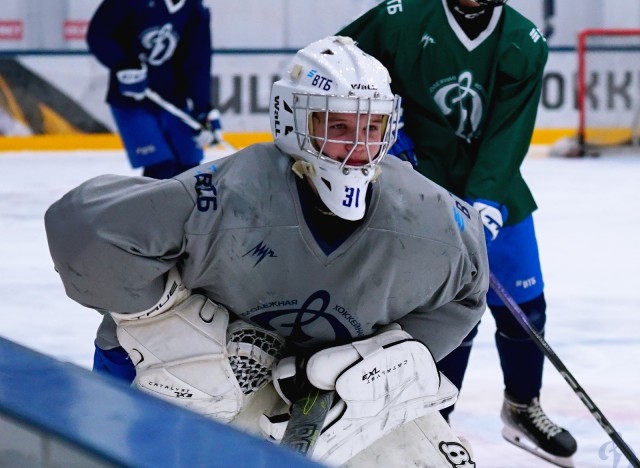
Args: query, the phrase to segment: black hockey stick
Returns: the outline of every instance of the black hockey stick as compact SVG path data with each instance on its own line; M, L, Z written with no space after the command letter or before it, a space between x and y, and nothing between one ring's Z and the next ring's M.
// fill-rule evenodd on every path
M330 390L326 391L320 390L314 387L310 387L307 394L294 403L291 410L291 416L282 439L281 445L310 458L312 454L328 413L331 407L335 393L335 391Z
M518 322L525 330L556 368L587 408L634 468L640 468L640 462L631 449L621 437L604 415L569 371L543 337L532 325L523 311L494 275L490 272L490 286L503 302Z

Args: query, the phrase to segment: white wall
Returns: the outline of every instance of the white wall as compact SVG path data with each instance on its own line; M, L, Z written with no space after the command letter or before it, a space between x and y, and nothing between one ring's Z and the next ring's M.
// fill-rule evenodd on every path
M311 41L334 32L342 26L379 0L204 0L213 12L213 39L215 48L299 48ZM21 39L6 38L0 33L0 50L16 49L85 49L84 41L66 38L63 32L65 21L87 22L101 0L2 0L0 11L0 25L5 21L19 21L24 26ZM628 28L640 27L640 0L555 0L554 33L549 41L551 46L573 46L578 30L590 27ZM544 0L510 0L509 4L519 10L542 29L544 25L543 10Z
M270 54L214 54L213 67L215 104L221 107L225 129L231 131L268 131L268 101L271 84L290 57L290 52L316 39L336 31L375 0L206 0L213 10L214 49L221 51L232 49L270 49ZM552 50L546 70L545 88L539 110L538 128L570 128L576 126L575 91L576 55L572 50L553 50L554 46L573 46L578 30L588 27L640 27L640 0L556 0L555 32L549 42ZM76 36L98 5L100 0L0 0L0 49L59 49L85 50L84 40ZM67 57L47 54L40 56L22 56L19 61L68 95L109 127L114 128L109 111L104 101L107 71L91 55ZM592 92L604 103L610 95L616 99L614 103L619 107L621 93L615 87L604 84L609 72L614 73L611 84L622 83L627 75L632 80L628 88L634 100L634 109L640 105L640 59L634 58L615 70L604 63L597 86ZM542 27L543 0L510 0L511 4ZM24 36L21 40L2 38L2 21L13 21L20 18L24 21ZM63 29L70 21L73 27L66 40ZM630 112L624 109L613 108L609 112Z
M380 0L206 0L214 14L214 46L222 48L268 47L300 48L311 41L334 32L349 21ZM549 41L551 46L574 46L577 34L581 29L596 27L621 28L640 28L640 0L555 0L554 32ZM529 18L542 29L545 23L543 15L544 0L510 0L509 4ZM230 20L230 18L242 18L240 22Z

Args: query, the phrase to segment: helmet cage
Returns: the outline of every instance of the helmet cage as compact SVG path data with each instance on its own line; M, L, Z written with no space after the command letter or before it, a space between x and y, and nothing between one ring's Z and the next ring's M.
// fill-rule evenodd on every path
M399 98L388 99L355 97L342 97L323 94L293 93L293 105L292 105L294 125L293 131L297 139L299 149L313 156L326 163L338 166L343 173L347 174L352 170L361 170L366 176L369 171L373 172L376 165L380 163L393 143L396 139L398 128L398 120ZM364 140L359 140L359 131L355 132L353 139L335 139L327 138L328 123L329 113L352 113L356 115L356 129L361 129L365 123L367 129L364 135ZM350 144L352 148L341 162L325 155L324 150L327 143ZM373 115L383 115L383 127L382 138L373 141L369 137L369 128ZM364 145L369 161L365 164L349 164L349 160L359 144ZM313 118L315 113L323 113L324 137L314 136L314 125Z
M295 55L285 76L273 84L270 107L270 123L275 146L295 159L292 170L301 177L306 176L324 204L333 214L347 220L359 220L365 216L367 186L378 176L380 163L397 137L400 100L391 90L389 73L379 61L358 48L351 37L330 36L310 44ZM335 114L350 114L346 130L354 130L354 135L346 135L344 131L336 133L331 126ZM328 155L337 148L327 148L335 143L344 145L337 154ZM368 133L375 127L376 135Z

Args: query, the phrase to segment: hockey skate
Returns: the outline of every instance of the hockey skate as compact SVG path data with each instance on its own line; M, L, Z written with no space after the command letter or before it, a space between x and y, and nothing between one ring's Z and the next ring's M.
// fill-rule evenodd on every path
M535 398L526 404L512 402L506 394L500 417L504 423L502 434L505 439L517 446L556 465L569 468L574 466L571 456L577 451L577 444L572 435L566 430L558 426L549 419L540 406L539 399Z

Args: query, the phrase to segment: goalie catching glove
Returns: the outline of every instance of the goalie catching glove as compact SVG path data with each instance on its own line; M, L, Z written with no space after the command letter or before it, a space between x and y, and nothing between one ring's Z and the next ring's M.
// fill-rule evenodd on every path
M148 310L133 314L111 313L117 325L117 334L120 344L128 353L136 368L136 376L132 385L140 390L199 413L224 421L231 421L255 393L271 381L271 367L284 351L284 340L276 335L241 321L229 323L229 312L223 307L213 302L203 295L193 294L184 286L175 267L169 273L165 289L159 302Z
M404 331L397 325L393 325L373 337L341 346L329 348L313 354L306 365L306 376L311 384L320 390L335 390L339 399L330 411L312 457L320 462L331 465L341 465L380 438L404 424L454 403L457 396L457 389L437 371L436 365L428 348ZM292 401L297 395L287 395L284 389L301 387L289 382L295 378L296 368L292 359L284 358L274 369L274 385L285 401ZM260 428L273 439L281 438L288 423L281 415L261 417Z

